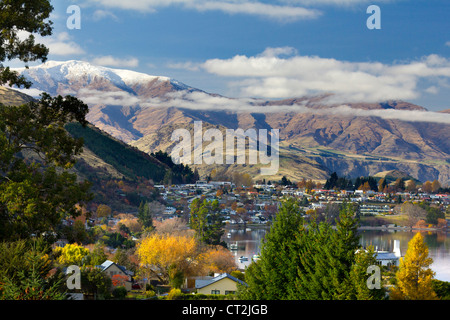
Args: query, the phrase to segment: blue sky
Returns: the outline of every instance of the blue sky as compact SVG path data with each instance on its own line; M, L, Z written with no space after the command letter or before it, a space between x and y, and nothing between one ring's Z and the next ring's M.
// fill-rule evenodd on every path
M343 101L402 99L419 104L431 110L442 110L450 107L450 2L446 0L393 0L377 1L355 0L283 0L273 1L251 0L139 0L132 1L113 0L60 0L51 2L55 9L53 13L54 35L43 40L50 48L49 60L83 60L109 67L128 69L155 75L167 76L203 90L232 97L251 97L267 99L277 99L330 92ZM381 11L381 29L369 30L365 24L371 14L365 13L369 5L378 5ZM66 22L70 15L66 11L69 5L78 5L81 10L81 29L68 30Z

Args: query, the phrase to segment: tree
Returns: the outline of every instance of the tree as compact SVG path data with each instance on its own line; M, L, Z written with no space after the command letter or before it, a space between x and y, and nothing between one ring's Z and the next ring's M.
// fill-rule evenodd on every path
M432 182L431 189L433 193L437 193L441 187L441 186L438 180L435 180Z
M380 192L384 192L384 190L387 186L387 182L385 178L384 178L380 179L380 180L378 184L378 191Z
M95 299L98 296L106 298L109 297L112 285L112 281L110 277L99 268L92 266L83 266L80 268L81 274L81 289L83 293L90 295L94 295Z
M433 189L432 184L430 181L426 181L422 186L422 190L427 193L431 193Z
M283 204L276 216L270 230L261 245L261 249L260 260L251 264L247 269L245 273L245 281L249 286L241 289L239 293L240 297L244 299L259 300L267 300L288 299L290 290L293 290L294 282L297 276L297 262L294 258L298 250L296 239L300 229L303 225L303 221L298 204L294 199L288 199Z
M221 246L212 246L199 256L199 260L201 261L204 266L206 274L215 273L230 273L238 269L237 267L234 255L227 249Z
M147 276L155 276L163 283L168 284L171 278L170 273L174 269L182 271L185 276L189 274L195 263L198 253L198 245L194 237L189 237L153 234L148 237L143 239L141 243L137 246L136 253L139 258L141 266L140 273Z
M33 240L21 240L13 242L6 242L0 243L0 300L61 300L65 298L65 289L64 276L60 270L54 268L54 262L51 255L51 249L41 237Z
M427 214L426 210L422 208L418 205L408 202L407 202L401 205L401 213L406 215L407 217L407 222L409 226L413 226L420 220L425 219L425 218Z
M149 206L148 202L141 202L138 211L138 219L144 228L153 228L153 219Z
M209 201L205 200L202 201L197 198L191 203L190 212L190 220L189 225L194 230L199 241L209 245L227 245L220 241L224 232L222 218L220 214L220 208L218 200Z
M112 210L109 206L104 204L99 204L101 205L98 205L96 213L98 218L109 217L111 215L112 211Z
M65 266L74 265L82 265L83 258L85 258L90 253L89 249L79 245L75 244L67 244L63 247L56 247L53 251L57 258L57 262Z
M432 280L435 274L429 267L433 262L432 258L428 258L428 248L425 243L422 234L418 233L409 241L407 251L404 257L400 259L399 271L396 274L396 286L391 290L390 297L393 300L433 300L437 299L436 293L434 291L432 285Z
M295 281L296 285L292 293L292 298L314 300L345 300L355 298L355 283L351 276L351 271L355 263L355 253L359 248L359 238L357 234L358 221L355 216L355 211L353 205L345 203L340 210L339 218L336 221L336 229L332 228L331 224L324 222L316 224L313 220L298 238L298 247L302 249L298 253L298 259L301 263L298 268L299 277Z
M380 300L384 299L385 295L385 289L381 286L382 284L380 282L380 288L369 288L367 284L368 277L367 274L368 267L377 265L376 254L373 246L369 246L368 250L358 250L355 256L355 261L351 268L350 275L350 280L354 289L350 294L349 298L353 300Z
M30 237L33 234L40 235L44 233L50 234L55 232L61 221L65 217L78 217L81 213L80 208L93 198L89 191L90 183L86 181L79 183L76 174L69 171L76 162L76 156L80 154L82 150L83 141L71 137L64 128L65 124L73 121L77 121L86 125L85 115L88 111L88 107L80 101L70 96L53 98L43 93L41 100L16 107L7 107L0 104L0 218L3 222L0 226L0 239L6 240Z
M2 30L0 37L0 85L7 84L11 85L23 86L28 88L32 85L23 76L19 76L17 72L13 72L8 67L4 67L2 63L6 59L11 60L17 58L26 63L38 60L45 62L49 51L44 45L35 43L34 32L44 37L52 34L52 22L47 20L53 8L48 0L2 0L0 3L0 30ZM22 40L18 37L20 33L29 33L26 39Z
M410 192L415 192L417 191L417 187L415 181L411 179L408 183L406 187L406 190Z
M394 186L396 190L401 191L405 190L405 182L403 178L397 178L395 182L394 181Z

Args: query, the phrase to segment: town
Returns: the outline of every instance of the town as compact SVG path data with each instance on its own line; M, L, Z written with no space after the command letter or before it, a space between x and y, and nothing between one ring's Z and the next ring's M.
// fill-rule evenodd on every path
M360 222L359 230L422 230L447 232L450 207L450 193L436 182L427 182L412 190L399 181L387 183L380 179L378 183L381 191L371 190L367 182L369 178L360 177L361 188L355 190L325 189L336 176L332 176L324 183L304 180L294 184L284 176L280 181L236 186L232 181L199 180L190 184L154 185L159 195L159 200L141 204L138 212L121 213L112 211L107 205L99 205L94 215L83 215L75 219L68 219L63 222L69 227L78 226L78 237L59 239L55 245L63 248L75 242L91 248L100 246L108 258L99 268L116 270L110 275L123 277L123 286L127 288L128 296L133 292L141 292L142 288L149 289L153 297L169 295L169 282L163 282L161 278L153 276L149 278L139 276L139 265L135 250L136 244L149 235L142 220L142 212L146 211L152 221L149 225L159 234L188 234L192 224L192 205L195 201L207 203L217 202L220 220L222 245L225 249L221 251L222 259L228 261L221 265L211 253L209 264L215 266L199 273L182 278L179 288L188 293L224 295L237 292L238 284L243 284L245 268L239 268L232 243L229 238L231 230L269 229L283 202L287 199L294 199L298 204L304 218L332 222L339 214L340 205L347 203L354 203ZM398 265L399 252L393 255L380 250L378 260L381 265ZM249 261L255 260L260 255L255 254ZM396 240L394 252L399 249ZM125 266L113 262L122 261ZM123 255L120 261L116 255Z

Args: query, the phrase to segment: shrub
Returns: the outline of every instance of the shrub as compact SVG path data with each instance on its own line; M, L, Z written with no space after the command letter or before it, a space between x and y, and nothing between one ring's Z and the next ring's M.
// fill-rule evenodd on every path
M174 288L170 290L167 297L167 300L175 300L179 298L179 297L183 295L180 289Z
M113 290L112 295L113 295L115 299L124 299L126 297L127 293L127 292L126 288L122 286L118 286Z

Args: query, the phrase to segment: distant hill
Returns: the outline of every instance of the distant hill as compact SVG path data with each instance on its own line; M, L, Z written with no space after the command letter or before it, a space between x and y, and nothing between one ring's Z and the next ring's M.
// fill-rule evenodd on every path
M8 88L0 86L0 104L7 105L21 105L34 100L34 98L15 90Z
M448 112L437 113L429 112L424 108L404 101L387 101L376 103L359 102L342 105L330 105L326 103L327 96L303 97L274 101L263 101L255 99L234 99L204 92L166 77L148 75L131 71L100 67L81 61L51 62L20 71L26 77L34 83L34 88L54 94L70 92L88 104L90 108L88 119L95 126L117 138L149 154L161 150L170 153L175 144L170 140L172 131L178 128L190 128L195 121L203 121L204 127L213 126L221 129L280 129L280 169L277 175L264 177L259 175L259 166L241 165L219 166L231 173L237 170L250 173L254 179L277 179L284 175L291 180L308 179L325 180L331 172L337 172L339 176L353 177L374 175L379 172L397 170L404 172L421 181L438 179L443 186L450 183L450 120ZM197 165L201 176L207 176L216 165Z

